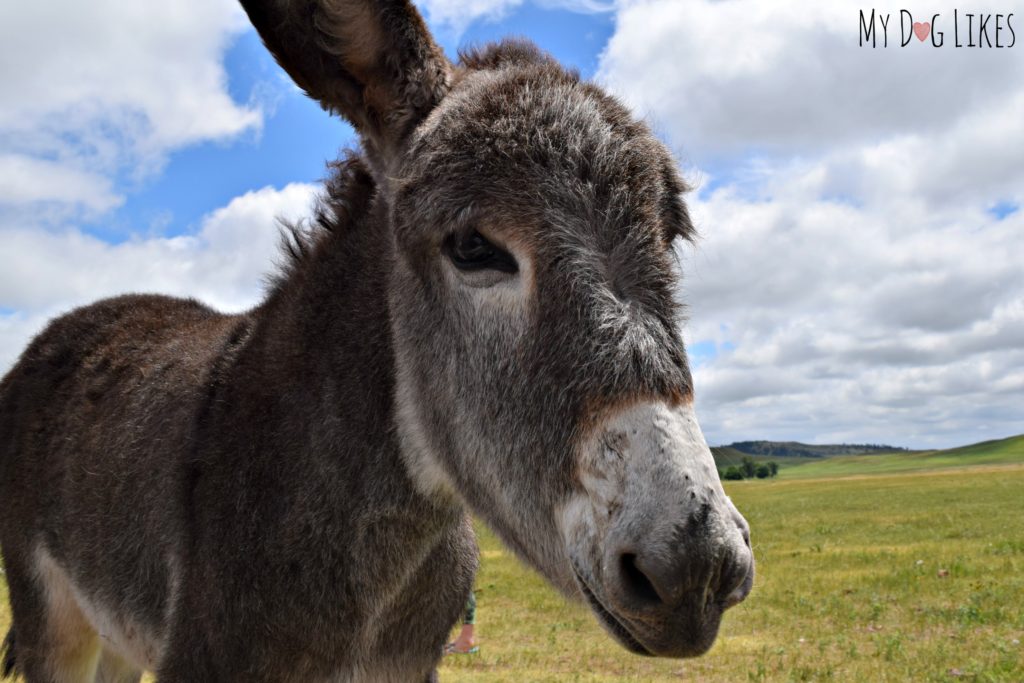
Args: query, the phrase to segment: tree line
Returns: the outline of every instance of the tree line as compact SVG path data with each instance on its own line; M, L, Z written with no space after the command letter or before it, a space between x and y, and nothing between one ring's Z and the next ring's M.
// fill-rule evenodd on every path
M773 461L758 463L753 460L753 458L748 456L743 457L739 465L732 465L727 467L723 470L719 470L720 477L725 480L738 480L758 478L759 479L774 478L778 472L778 464Z

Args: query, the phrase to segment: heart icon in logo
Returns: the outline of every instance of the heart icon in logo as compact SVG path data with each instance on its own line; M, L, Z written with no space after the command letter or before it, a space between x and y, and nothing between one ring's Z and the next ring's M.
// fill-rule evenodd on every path
M914 22L913 26L913 30L917 38L923 43L929 35L931 27L929 22Z

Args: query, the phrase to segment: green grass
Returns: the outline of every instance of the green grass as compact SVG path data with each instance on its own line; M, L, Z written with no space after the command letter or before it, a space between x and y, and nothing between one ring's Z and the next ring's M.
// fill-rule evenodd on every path
M718 642L706 657L684 661L657 660L630 655L611 641L584 607L564 601L505 550L487 530L479 529L483 565L477 583L480 654L446 658L441 671L441 681L475 683L515 682L698 681L1024 681L1024 465L1004 465L1001 469L977 468L865 477L734 482L725 487L751 523L759 574L751 597L726 615ZM0 628L10 619L5 601L0 610Z
M957 468L968 466L991 466L1024 463L1024 435L993 441L989 441L950 450L909 452L832 457L827 459L806 461L802 464L780 470L779 477L785 479L828 478L856 475L868 475Z

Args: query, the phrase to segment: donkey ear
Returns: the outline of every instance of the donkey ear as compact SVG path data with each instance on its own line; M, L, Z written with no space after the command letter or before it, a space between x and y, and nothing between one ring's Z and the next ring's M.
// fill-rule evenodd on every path
M448 90L451 66L441 50L434 42L423 20L409 0L240 0L243 6L268 49L296 83L327 110L346 117L361 134L366 150L374 162L385 162L399 150L406 136L433 109Z

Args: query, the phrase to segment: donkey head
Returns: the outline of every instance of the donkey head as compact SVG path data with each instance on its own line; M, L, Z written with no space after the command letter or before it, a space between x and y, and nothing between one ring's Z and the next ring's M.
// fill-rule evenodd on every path
M525 42L507 42L463 55L457 65L446 60L408 0L242 0L268 47L296 82L327 109L342 114L356 126L375 176L389 234L380 235L381 256L390 266L390 313L396 360L397 426L409 475L425 495L459 497L487 521L514 550L566 593L584 596L605 627L625 646L644 655L688 656L703 653L715 638L723 610L745 598L752 585L753 563L746 523L723 492L712 457L693 414L691 377L677 324L674 242L694 234L681 195L685 188L665 147L617 101Z

